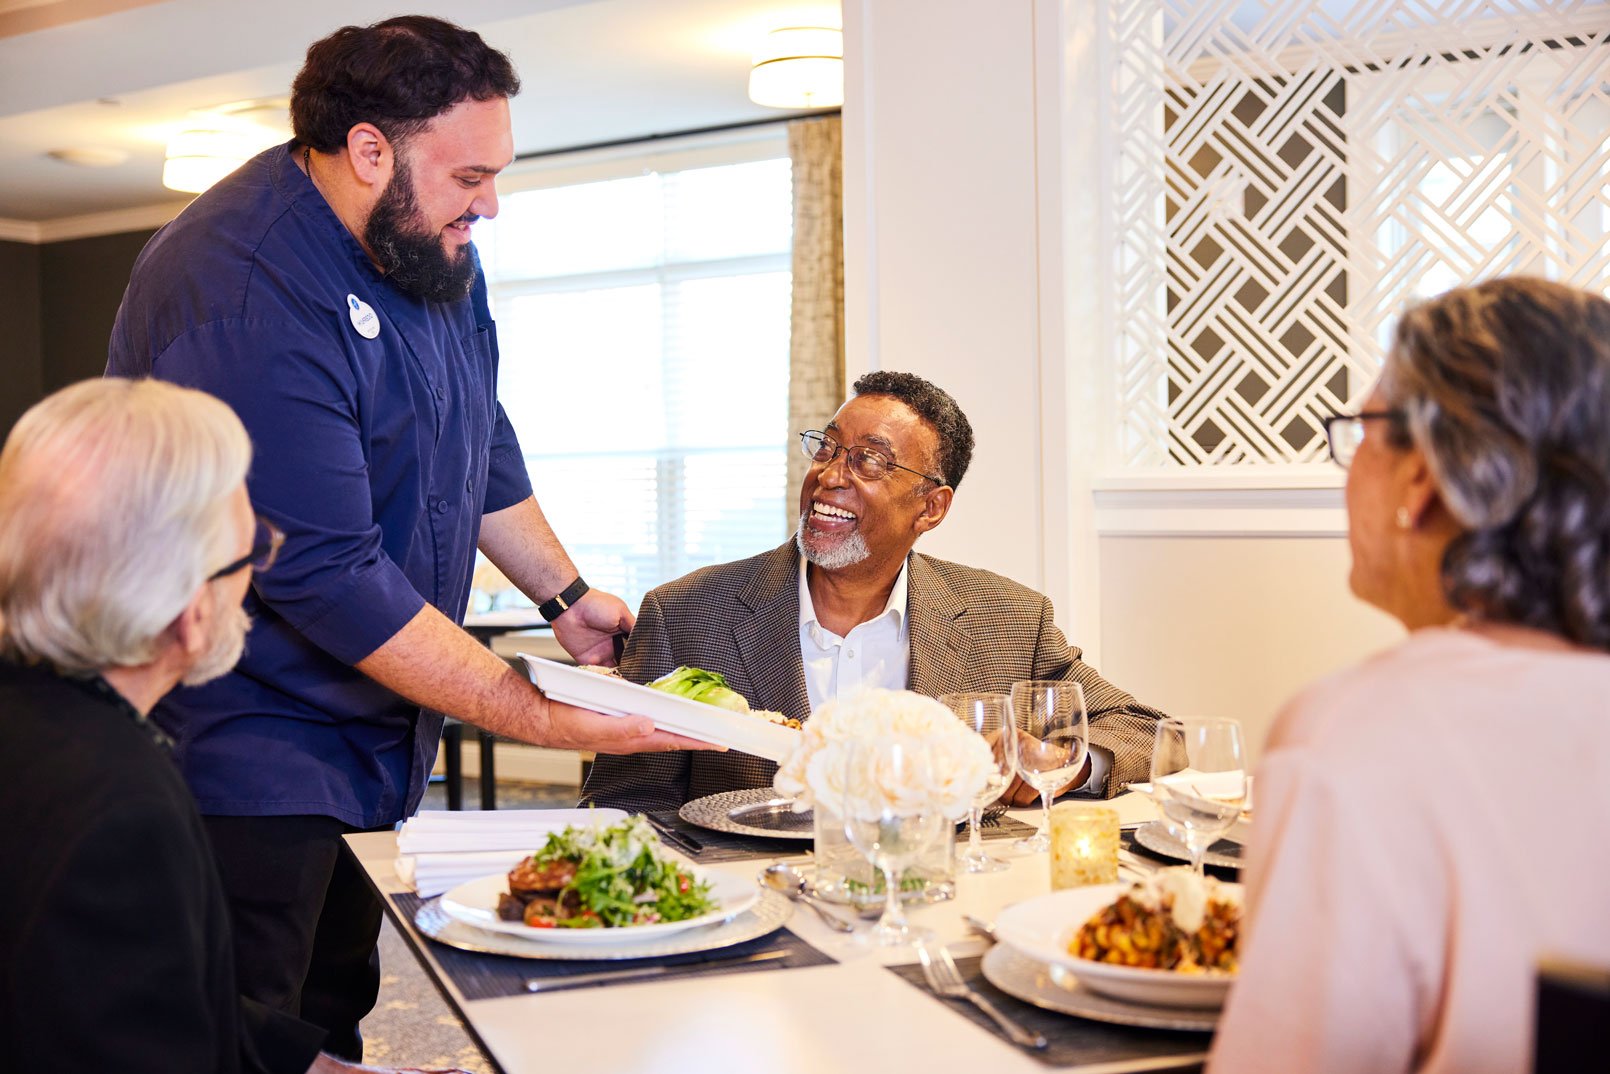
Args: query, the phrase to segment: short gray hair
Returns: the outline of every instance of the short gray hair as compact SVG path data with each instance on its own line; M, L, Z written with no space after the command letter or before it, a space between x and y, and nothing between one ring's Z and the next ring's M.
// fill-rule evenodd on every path
M142 665L159 655L158 639L230 553L233 540L229 497L243 482L251 460L251 443L240 421L226 404L205 393L154 380L87 380L57 392L30 409L16 424L0 453L0 655L29 664L48 664L63 674L88 675L108 667Z
M1382 394L1404 417L1393 425L1394 440L1411 440L1425 454L1444 505L1464 529L1445 552L1441 570L1444 590L1453 608L1481 619L1535 627L1599 650L1610 650L1610 303L1601 295L1541 279L1517 275L1454 290L1412 308L1400 318L1381 382Z

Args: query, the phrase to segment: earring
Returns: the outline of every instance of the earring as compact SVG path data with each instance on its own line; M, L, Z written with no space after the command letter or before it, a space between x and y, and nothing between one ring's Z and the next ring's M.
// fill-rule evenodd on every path
M1411 528L1411 518L1410 513L1406 506L1398 506L1396 513L1396 521L1399 528L1406 530Z

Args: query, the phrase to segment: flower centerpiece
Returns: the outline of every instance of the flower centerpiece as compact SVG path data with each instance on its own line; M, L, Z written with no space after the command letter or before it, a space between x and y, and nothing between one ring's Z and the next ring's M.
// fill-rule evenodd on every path
M870 798L894 805L900 812L933 812L953 822L966 817L973 799L991 778L994 762L989 744L935 699L908 691L866 689L843 696L816 710L804 725L799 743L773 779L777 791L794 800L796 811L814 810L816 884L823 896L865 905L883 901L882 880L845 838L840 813L852 782L857 799ZM884 771L854 771L846 762L854 743L890 738L922 741L930 761L928 779L916 784L890 778ZM953 895L952 838L942 837L905 872L900 885L909 896L937 899Z

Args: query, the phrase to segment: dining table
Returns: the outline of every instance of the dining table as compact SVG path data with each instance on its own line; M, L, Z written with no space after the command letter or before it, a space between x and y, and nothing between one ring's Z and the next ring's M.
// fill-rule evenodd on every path
M1004 839L985 846L1011 864L1002 872L956 875L955 898L909 909L911 923L930 930L957 962L969 984L1053 1041L1045 1051L1011 1044L973 1004L939 997L925 985L913 947L875 948L859 934L840 935L799 904L770 944L796 945L811 958L779 957L774 968L711 972L534 993L512 986L488 988L486 983L541 964L500 955L467 953L431 940L415 923L422 902L398 873L396 832L350 834L345 840L418 961L486 1054L504 1074L551 1074L565 1071L801 1074L846 1071L987 1071L994 1074L1067 1070L1089 1074L1200 1069L1211 1035L1119 1026L1039 1010L993 990L978 974L977 962L991 944L969 921L989 923L1007 907L1050 890L1048 854L1018 852ZM781 842L734 860L699 861L700 868L752 880L769 864L788 861L810 875L809 842ZM1011 812L1017 828L1038 823L1037 809ZM1151 806L1131 794L1124 815L1140 816ZM690 858L668 840L669 854ZM598 969L619 968L622 963L598 962Z

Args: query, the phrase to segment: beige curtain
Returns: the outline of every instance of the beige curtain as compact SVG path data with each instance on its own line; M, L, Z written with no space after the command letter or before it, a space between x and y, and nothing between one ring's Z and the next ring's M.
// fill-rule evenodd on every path
M826 116L790 122L787 137L793 168L793 225L791 342L788 411L788 485L784 503L791 531L798 519L797 496L808 462L798 449L797 432L822 426L845 399L844 271L842 197L842 142L839 116Z

